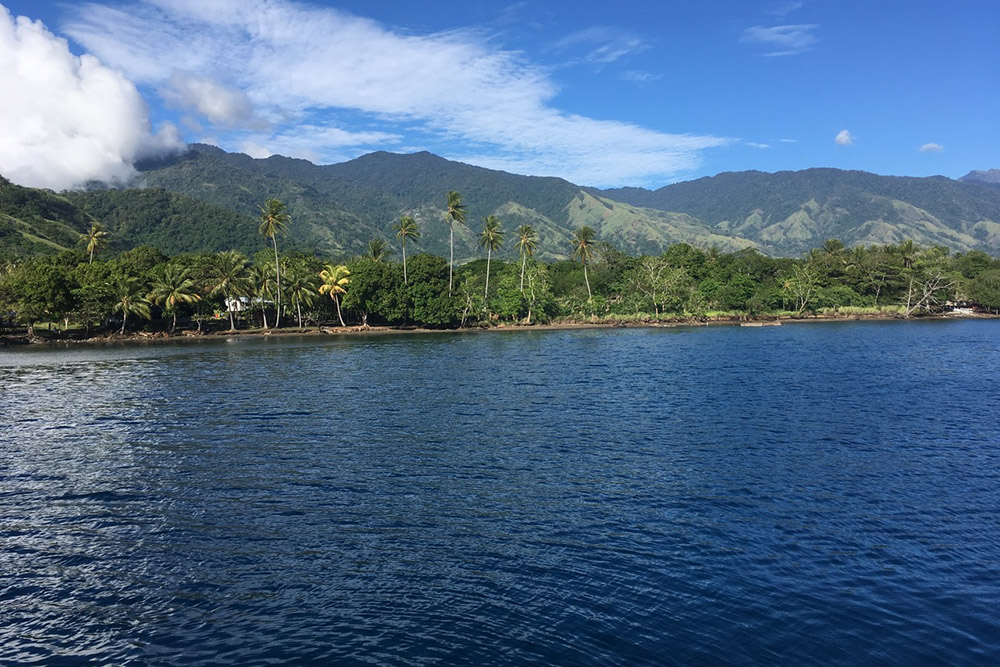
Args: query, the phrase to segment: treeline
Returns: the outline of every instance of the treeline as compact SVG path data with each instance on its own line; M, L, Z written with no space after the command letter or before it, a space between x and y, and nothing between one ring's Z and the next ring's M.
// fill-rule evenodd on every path
M833 239L799 259L768 257L752 249L728 254L677 243L658 256L631 256L595 239L594 230L585 227L575 231L570 259L546 263L533 257L538 235L526 224L508 233L494 215L484 218L479 239L485 257L455 268L444 258L428 254L409 255L421 234L414 220L405 216L393 227L399 242L400 262L390 257L387 242L373 238L366 254L341 263L311 253L279 251L277 239L291 221L280 202L271 200L261 207L261 233L271 246L250 257L238 251L168 255L153 246L140 246L105 260L109 236L96 224L81 240L81 248L56 255L4 261L0 266L0 318L8 327L18 323L31 329L41 321L89 334L95 331L172 330L179 325L201 328L213 320L218 328L299 327L326 323L408 325L441 328L502 323L538 323L552 321L703 319L714 317L802 316L825 311L892 314L903 317L936 312L947 302L969 302L1000 313L1000 261L978 251L952 255L940 247L922 247L908 240L897 245L848 248ZM464 208L457 193L450 193L446 225L464 224ZM499 261L492 255L506 244L513 245L520 255L516 261Z

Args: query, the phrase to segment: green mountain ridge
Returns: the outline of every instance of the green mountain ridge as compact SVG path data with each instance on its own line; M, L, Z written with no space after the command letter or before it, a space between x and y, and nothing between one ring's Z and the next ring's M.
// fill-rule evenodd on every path
M112 251L149 243L171 253L235 248L250 254L267 246L257 231L258 206L271 196L285 202L294 220L281 247L305 249L341 259L364 253L370 238L383 237L399 257L399 247L391 228L401 215L414 215L423 235L409 250L448 256L449 225L445 222L445 194L453 189L461 193L467 208L466 225L455 225L455 257L460 263L482 256L477 242L483 216L500 216L508 239L499 257L515 257L513 230L520 224L532 224L539 233L538 256L549 261L570 256L572 231L587 224L595 229L599 238L631 254L658 254L677 242L732 251L750 247L774 256L798 256L834 237L849 246L896 243L909 238L924 246L941 245L955 251L981 250L1000 255L1000 187L980 181L887 176L825 168L769 173L756 171L730 172L651 190L639 188L596 189L580 187L560 178L517 175L454 162L426 152L410 154L372 153L344 163L319 166L305 160L276 156L260 159L196 143L181 155L137 165L141 174L131 188L58 193L0 183L0 250L16 253L48 252L72 246L93 221L101 221L111 233Z
M637 188L624 188L596 191L606 197L655 210L684 211L721 234L742 236L756 243L766 253L778 255L798 255L820 245L825 239L838 238L848 245L896 243L908 238L925 245L942 245L956 251L981 250L996 253L1000 218L1000 189L978 182L961 182L939 176L922 178L874 175L868 172L818 168L794 172L731 172L667 186L654 191Z

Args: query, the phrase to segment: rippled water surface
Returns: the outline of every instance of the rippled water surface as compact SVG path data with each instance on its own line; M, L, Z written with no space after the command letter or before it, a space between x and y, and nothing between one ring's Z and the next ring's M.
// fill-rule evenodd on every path
M803 324L782 327L594 330L325 339L239 340L159 345L0 350L0 662L64 664L518 664L999 664L1000 656L1000 321Z

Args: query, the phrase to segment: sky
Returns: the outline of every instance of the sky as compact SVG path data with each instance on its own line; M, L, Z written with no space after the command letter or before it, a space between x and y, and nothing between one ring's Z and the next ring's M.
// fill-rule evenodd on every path
M24 185L64 189L95 180L127 184L137 161L182 150L186 143L203 142L262 158L277 153L328 165L378 150L405 153L426 150L457 161L524 174L562 177L581 185L655 187L727 171L837 167L885 174L958 177L974 169L1000 168L1000 3L996 0L718 0L494 2L386 0L144 0L86 2L0 1L0 156L0 174Z

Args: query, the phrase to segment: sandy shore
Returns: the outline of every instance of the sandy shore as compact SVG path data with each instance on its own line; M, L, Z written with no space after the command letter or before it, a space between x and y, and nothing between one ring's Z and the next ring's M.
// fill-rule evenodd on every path
M802 323L868 321L905 321L901 318L883 315L814 315L800 318L791 317L765 318L748 320L732 317L703 320L683 319L662 321L630 320L591 322L561 322L542 324L514 324L504 323L492 326L441 329L389 326L372 326L285 328L274 330L249 329L245 330L215 330L211 331L179 330L172 335L167 332L113 334L87 338L42 335L31 338L25 335L0 335L0 347L30 344L64 344L68 343L101 344L122 342L147 343L187 340L194 341L236 337L244 339L279 337L326 337L464 333L493 333L502 332L626 328L668 328L714 326L771 326ZM909 321L968 319L999 319L998 315L938 315L926 316L912 317Z

